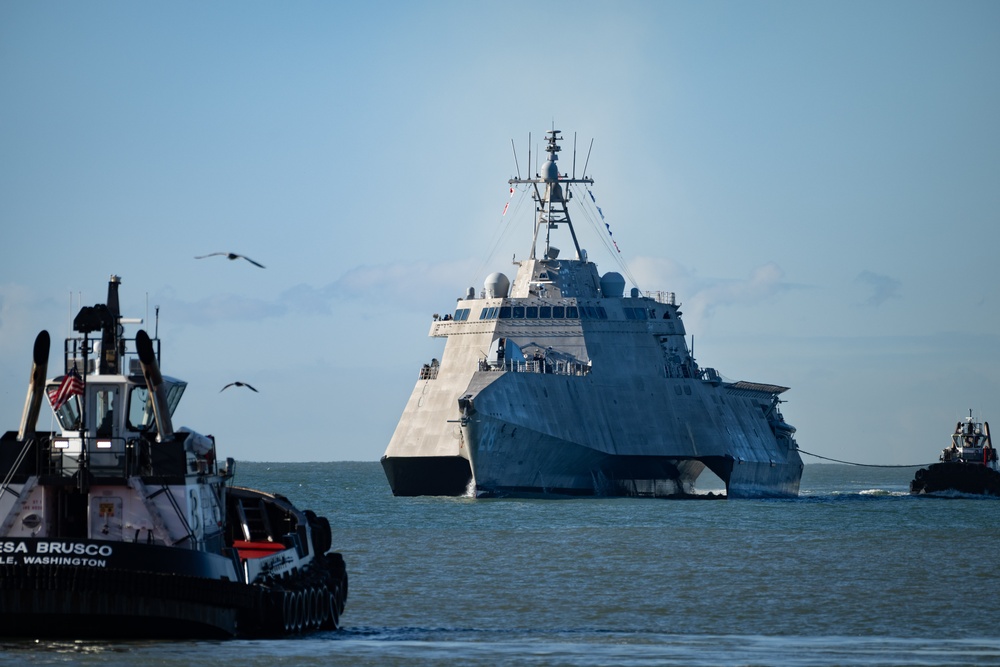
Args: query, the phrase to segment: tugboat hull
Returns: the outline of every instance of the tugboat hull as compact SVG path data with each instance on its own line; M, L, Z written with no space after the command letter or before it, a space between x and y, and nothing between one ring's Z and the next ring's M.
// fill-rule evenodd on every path
M159 371L159 343L141 329L127 339L117 297L120 278L111 276L106 303L82 308L73 323L76 334L64 343L63 375L45 380L51 339L45 330L37 335L26 402L19 430L0 435L0 636L86 639L271 637L337 627L347 596L347 576L342 555L333 551L330 521L309 510L300 510L282 495L234 486L235 460L220 463L214 438L185 428L174 429L172 414L188 384ZM61 429L42 433L35 428L45 396Z
M977 422L970 409L969 418L958 422L950 438L950 446L942 450L939 462L918 470L910 484L910 493L916 495L945 495L954 494L1000 496L1000 467L997 460L997 453L993 446L988 422Z
M954 493L1000 497L1000 473L984 465L959 461L949 461L932 464L925 469L918 470L910 486L911 494L941 494Z
M26 538L0 542L0 635L40 638L220 638L278 636L314 630L337 628L347 595L347 579L341 554L331 553L291 579L266 585L239 582L234 560L217 555L162 546L86 540L58 540Z

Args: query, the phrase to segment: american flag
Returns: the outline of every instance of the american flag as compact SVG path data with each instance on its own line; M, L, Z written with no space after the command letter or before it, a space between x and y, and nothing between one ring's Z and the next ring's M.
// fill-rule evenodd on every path
M84 384L75 366L64 378L58 387L48 391L48 396L53 409L57 411L73 396L83 394Z

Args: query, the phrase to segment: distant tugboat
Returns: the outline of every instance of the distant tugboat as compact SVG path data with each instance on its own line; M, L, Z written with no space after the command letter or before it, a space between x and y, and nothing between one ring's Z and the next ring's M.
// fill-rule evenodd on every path
M78 336L65 340L63 375L46 381L50 341L47 331L40 332L34 345L34 361L20 431L3 434L0 447L0 636L91 638L211 638L280 636L321 629L336 629L347 595L347 576L341 554L331 552L330 522L309 511L300 511L280 495L232 486L234 459L219 467L214 438L172 426L172 416L187 383L159 373L159 340L139 329L132 339L125 338L118 297L119 277L111 276L106 303L82 308L73 323ZM42 401L47 395L61 430L56 433L35 431Z
M1000 472L996 448L992 445L988 422L976 422L970 409L970 416L963 422L957 422L950 446L941 451L940 462L917 471L910 485L910 492L916 495L957 493L977 495L1000 496Z
M787 387L750 381L727 382L715 369L699 367L686 341L680 308L672 292L625 291L626 281L617 271L600 274L580 245L568 208L576 187L592 198L590 177L565 174L558 167L560 132L547 132L547 159L534 178L510 179L511 193L522 186L532 193L535 204L534 234L527 259L520 260L513 283L502 272L488 275L480 292L471 286L457 301L455 312L433 320L429 335L447 340L442 356L424 365L381 462L393 493L398 496L429 495L523 496L535 497L600 496L696 497L695 482L707 468L726 484L726 497L796 497L803 467L794 437L795 429L781 416L779 396ZM564 254L552 243L555 229L561 229L570 250Z

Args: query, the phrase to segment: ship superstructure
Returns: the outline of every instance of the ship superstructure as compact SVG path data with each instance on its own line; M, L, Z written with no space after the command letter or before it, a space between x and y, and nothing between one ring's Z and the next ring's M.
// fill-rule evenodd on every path
M429 335L447 339L442 357L424 366L381 462L395 495L560 496L572 495L685 496L695 493L695 481L706 467L724 482L728 497L796 496L803 466L790 427L781 416L778 397L788 388L760 382L726 382L715 369L699 367L690 351L676 296L669 292L642 293L634 286L625 294L625 279L617 272L600 273L578 241L569 210L573 186L593 184L592 179L559 172L560 131L547 132L547 160L534 178L511 178L511 187L530 187L535 205L535 221L530 256L519 262L513 283L501 272L488 275L480 292L470 287L452 314L433 320ZM552 242L555 230L568 232L573 257L564 258Z

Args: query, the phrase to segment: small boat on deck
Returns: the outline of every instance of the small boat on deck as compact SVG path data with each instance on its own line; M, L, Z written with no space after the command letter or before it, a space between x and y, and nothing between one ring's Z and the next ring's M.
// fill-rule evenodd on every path
M949 446L942 451L939 462L918 470L910 486L910 493L916 495L941 495L958 494L1000 496L1000 471L996 449L992 445L988 422L975 421L971 409L969 417L957 423Z
M213 638L285 636L338 627L347 594L348 581L342 555L333 551L329 520L298 508L281 495L234 486L234 459L219 464L214 437L172 426L172 416L187 384L160 373L160 340L139 329L132 338L125 338L125 325L139 322L120 317L118 293L120 278L111 275L106 303L82 308L72 324L76 334L65 342L62 375L46 380L50 340L45 330L37 336L27 398L19 430L5 433L0 440L0 636L36 638ZM53 432L36 431L42 402L47 397L53 411Z

